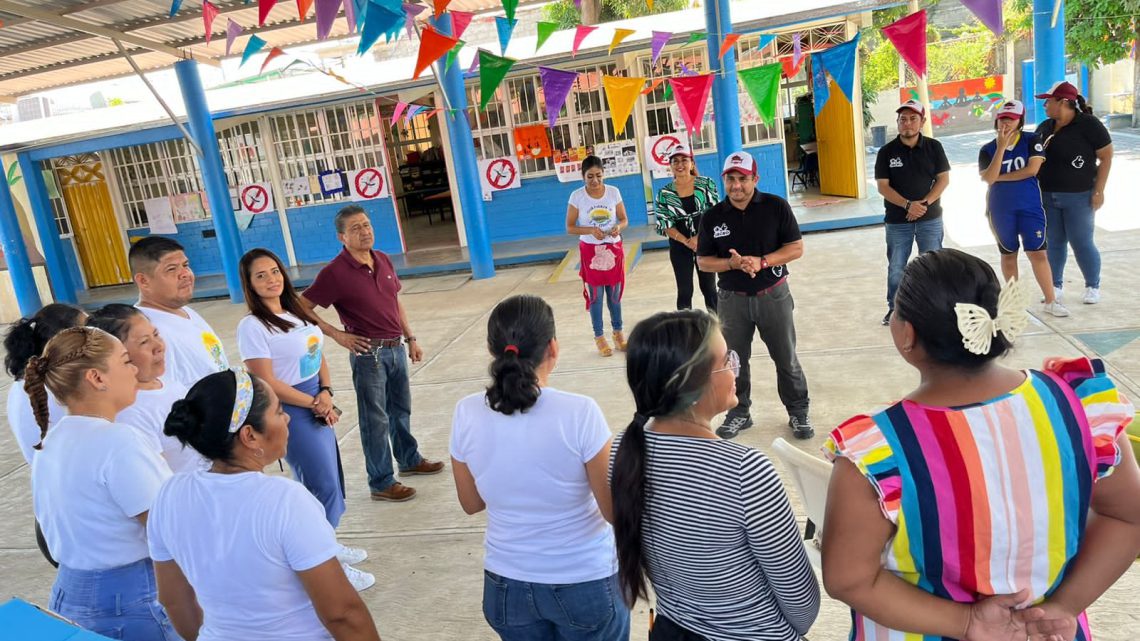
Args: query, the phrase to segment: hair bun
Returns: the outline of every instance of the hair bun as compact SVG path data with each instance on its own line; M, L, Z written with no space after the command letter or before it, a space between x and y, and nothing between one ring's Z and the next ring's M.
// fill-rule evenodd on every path
M163 432L168 436L176 438L185 444L200 430L203 420L194 404L184 399L179 399L173 404L164 424Z

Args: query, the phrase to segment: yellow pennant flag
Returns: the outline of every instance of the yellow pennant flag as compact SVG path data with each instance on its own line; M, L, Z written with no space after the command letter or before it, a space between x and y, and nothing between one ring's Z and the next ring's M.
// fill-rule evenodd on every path
M651 12L654 8L654 0L646 0L648 8Z
M635 30L622 28L617 28L614 32L613 38L609 47L608 53L612 54L615 48L625 39L629 36L635 33Z
M606 96L615 130L618 135L623 133L636 102L646 81L644 77L631 77L603 76L602 80Z

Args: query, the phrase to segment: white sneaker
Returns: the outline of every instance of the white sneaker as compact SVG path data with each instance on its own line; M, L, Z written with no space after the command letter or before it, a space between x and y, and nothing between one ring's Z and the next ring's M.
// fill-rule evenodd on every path
M1055 301L1059 303L1062 302L1063 292L1062 288L1054 287ZM1045 303L1045 298L1043 295L1039 302Z
M342 568L350 583L357 592L363 591L373 586L376 582L374 575L354 568L344 563L341 563Z
M1059 301L1048 304L1043 305L1043 311L1056 317L1068 317L1070 314L1069 310Z
M354 565L362 562L368 558L368 554L365 550L358 548L352 548L338 543L338 549L335 557L341 562L348 565Z
M1100 293L1099 288L1087 287L1083 299L1083 304L1096 304L1100 302Z

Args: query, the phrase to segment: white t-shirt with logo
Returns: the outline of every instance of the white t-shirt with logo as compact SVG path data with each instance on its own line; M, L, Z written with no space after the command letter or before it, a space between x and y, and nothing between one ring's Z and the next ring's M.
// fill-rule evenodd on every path
M297 573L309 570L335 557L337 549L334 531L325 518L323 507L302 485L290 479L253 472L226 474L201 471L173 477L161 488L148 519L150 554L155 561L175 561L194 590L204 615L198 641L229 641L239 639L273 639L277 641L313 641L333 638L320 621Z
M202 378L210 374L228 369L229 365L224 347L216 333L200 315L189 307L181 308L189 317L141 306L137 306L157 328L166 346L166 368L165 379L179 383L189 388Z
M41 430L36 421L30 400L24 388L24 380L15 380L11 383L7 399L7 418L9 425L22 454L26 461L30 465L36 452L34 448L40 441ZM48 390L49 429L66 414L66 409L60 405L53 395Z
M600 198L593 198L586 191L585 187L576 189L570 196L569 203L577 209L578 213L577 225L581 227L598 227L605 233L618 224L617 206L623 202L620 191L615 187L608 185L604 185L604 195ZM618 243L621 237L606 236L604 240L599 240L590 234L579 235L582 241L591 244Z
M33 508L53 556L61 565L78 570L98 570L115 568L147 558L149 554L144 526L136 517L150 509L162 483L171 476L170 468L133 427L99 418L67 415L49 430L32 464Z
M163 430L172 405L186 396L188 388L173 381L160 381L163 385L159 390L139 390L134 404L118 414L115 421L136 428L151 447L163 457L173 473L180 474L207 468L211 465L210 461L189 446L184 446L177 438L166 435Z
M585 463L594 458L612 437L598 404L592 398L544 387L536 404L526 412L507 416L489 409L483 392L461 399L455 410L450 447L451 456L467 465L474 477L479 494L487 505L488 521L485 540L485 569L514 580L552 584L574 583L608 578L618 570L612 529L601 514L586 477Z
M270 329L259 319L249 314L240 320L237 329L238 346L242 360L259 359L271 359L275 378L287 385L296 385L318 375L321 363L324 337L318 326L304 324L294 314L284 313L277 316L295 324L287 334L275 328Z

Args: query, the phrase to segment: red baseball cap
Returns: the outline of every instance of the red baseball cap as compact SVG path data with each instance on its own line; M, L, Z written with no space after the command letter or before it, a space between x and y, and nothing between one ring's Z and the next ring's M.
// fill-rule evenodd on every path
M757 175L757 167L754 158L749 154L742 151L732 153L727 157L723 167L722 176L732 172L755 176Z
M1006 119L1010 119L1017 120L1023 117L1025 113L1024 104L1017 100L1011 100L1004 103L998 110L995 116L995 120Z
M1034 98L1041 99L1045 99L1052 98L1062 100L1069 100L1073 101L1077 100L1079 93L1078 89L1072 84L1066 81L1061 81L1052 85L1048 92L1041 94L1037 94Z

